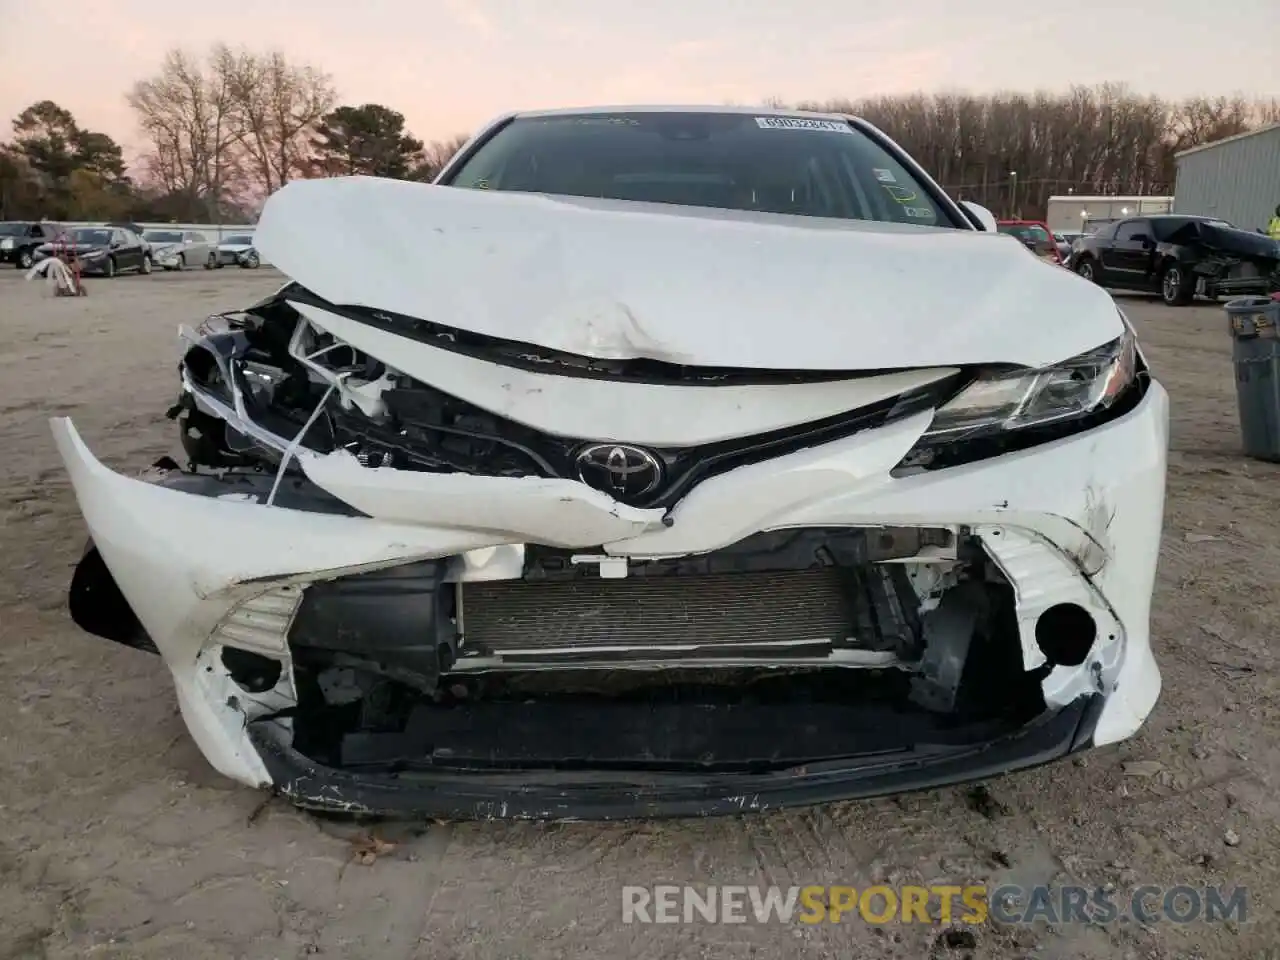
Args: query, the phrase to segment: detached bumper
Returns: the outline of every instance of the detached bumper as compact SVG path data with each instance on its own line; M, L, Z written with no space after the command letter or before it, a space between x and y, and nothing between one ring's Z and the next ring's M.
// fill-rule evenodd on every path
M1158 698L1161 680L1150 647L1149 620L1163 513L1168 401L1160 385L1152 382L1134 409L1101 427L1056 442L972 464L895 479L889 473L927 426L929 414L913 416L855 436L712 477L696 487L664 521L569 482L482 478L365 468L339 456L303 456L307 495L282 494L268 507L260 491L179 489L117 475L94 458L66 418L51 423L93 541L123 598L172 672L186 725L215 769L246 784L273 787L306 807L462 817L608 817L722 813L877 794L983 777L1052 760L1076 748L1122 740L1137 731ZM810 764L762 775L433 772L372 776L318 764L293 748L288 711L298 700L288 631L311 584L430 559L488 555L504 545L548 542L631 558L706 554L761 531L805 527L933 527L966 526L1013 588L1023 671L1040 671L1045 714L1017 731L963 744L927 743L913 751ZM1086 611L1096 627L1096 640L1082 663L1050 665L1036 638L1041 615L1064 604ZM221 654L228 647L256 652L283 665L273 687L248 689L234 679Z
M1264 296L1280 289L1280 271L1270 276L1223 278L1212 281L1212 290L1214 294L1222 296L1240 296L1255 295Z
M993 777L1049 763L1088 746L1103 699L1088 696L1043 717L1016 734L978 745L810 765L772 773L719 775L686 774L650 776L609 773L410 774L382 775L355 774L322 766L291 748L288 729L269 720L248 725L248 735L277 791L300 807L323 811L418 818L467 819L533 819L596 820L727 815L903 793Z

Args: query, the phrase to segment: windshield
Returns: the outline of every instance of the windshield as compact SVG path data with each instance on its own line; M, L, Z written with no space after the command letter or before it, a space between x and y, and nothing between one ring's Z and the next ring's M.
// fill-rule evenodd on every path
M22 223L0 223L0 236L20 236L26 234L26 224Z
M627 112L516 118L484 144L449 178L451 186L659 203L831 218L869 220L929 226L961 226L884 148L847 123L829 119L694 112Z
M112 230L100 228L79 228L71 231L71 239L75 244L90 245L108 245L110 241Z
M233 235L225 238L222 243L232 245L252 245L252 235Z
M150 242L161 243L180 243L182 240L182 233L178 231L151 230L144 233L143 238Z

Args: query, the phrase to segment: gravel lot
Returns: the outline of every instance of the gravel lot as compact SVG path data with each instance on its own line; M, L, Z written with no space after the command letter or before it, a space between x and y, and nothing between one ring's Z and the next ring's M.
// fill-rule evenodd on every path
M1140 737L1086 757L972 787L754 817L654 824L431 824L379 826L385 856L360 858L368 826L319 820L223 780L207 767L186 734L160 660L81 634L65 615L65 590L85 532L48 431L47 417L69 413L96 454L115 467L137 470L174 448L173 428L162 413L175 396L176 325L219 309L246 305L283 281L267 269L92 280L87 299L55 299L11 269L0 273L0 549L9 570L0 588L0 958L584 957L826 957L1275 958L1280 935L1280 690L1274 641L1280 608L1280 468L1240 456L1228 339L1218 307L1169 310L1154 301L1126 297L1153 366L1173 397L1173 448L1154 633L1166 683L1162 701ZM941 929L911 926L639 925L621 924L621 885L671 882L765 884L982 883L1249 885L1251 918L1244 924L975 929L972 949L951 950Z

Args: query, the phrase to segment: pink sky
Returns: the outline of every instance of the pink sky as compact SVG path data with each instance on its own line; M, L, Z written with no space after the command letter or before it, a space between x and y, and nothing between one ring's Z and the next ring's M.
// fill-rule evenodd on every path
M1055 88L1113 81L1172 98L1193 93L1280 96L1280 0L1237 0L1215 5L1199 0L1082 0L1012 4L1006 0L914 0L910 3L857 0L651 0L416 0L262 0L240 3L24 3L2 0L0 22L0 136L8 136L7 120L33 101L49 97L71 110L81 125L109 133L132 149L139 141L123 94L132 82L155 70L168 47L202 51L215 41L262 50L275 47L331 73L343 103L382 102L404 113L413 134L430 140L470 131L490 116L512 109L592 104L758 102L768 97L817 99L945 89Z

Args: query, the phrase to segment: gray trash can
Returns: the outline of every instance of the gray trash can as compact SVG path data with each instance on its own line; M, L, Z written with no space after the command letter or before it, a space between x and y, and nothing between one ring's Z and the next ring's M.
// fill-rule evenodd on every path
M1248 457L1280 463L1280 300L1255 296L1236 299L1225 304L1229 329L1233 339L1233 360L1237 390L1238 412L1244 451Z

